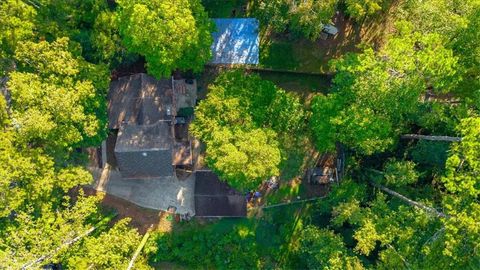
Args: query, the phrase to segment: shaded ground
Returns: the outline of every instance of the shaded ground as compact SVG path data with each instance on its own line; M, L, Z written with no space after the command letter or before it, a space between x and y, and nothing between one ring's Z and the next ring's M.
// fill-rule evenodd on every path
M294 92L300 95L303 99L307 100L315 92L327 93L329 88L330 88L332 76L327 74L310 74L294 73L270 70L248 69L249 72L259 74L263 79L271 81L276 85L285 90L290 92ZM210 65L205 67L204 73L197 77L198 90L198 94L197 96L199 100L206 98L207 90L209 84L213 83L218 74L229 69L225 67L215 66Z
M295 178L287 181L282 181L278 189L273 191L263 191L264 196L261 200L256 202L255 205L249 205L252 206L258 206L266 204L267 205L272 205L282 203L288 203L302 200L315 198L322 197L326 196L330 190L330 184L322 185L315 185L309 184L305 179Z
M244 17L245 13L245 8L247 0L227 0L229 1L221 0L201 0L202 4L209 15L210 18L219 18L240 17Z
M377 49L383 45L387 36L393 32L397 9L400 1L393 1L384 11L374 16L362 24L355 22L346 16L343 12L339 12L333 17L332 22L339 31L335 37L331 37L325 40L319 39L313 41L303 38L296 37L289 33L274 33L264 26L260 35L260 66L262 67L283 70L289 70L318 73L328 73L332 71L329 65L329 61L340 57L349 52L359 52L358 45L365 44Z
M377 49L381 47L385 43L386 37L394 32L394 23L398 18L398 9L402 1L396 0L392 0L387 3L388 7L384 7L385 10L364 23L361 28L360 34L362 42L370 45Z
M283 89L299 93L304 97L306 93L316 92L327 93L330 87L331 83L331 75L298 74L285 72L279 72L263 70L254 71L259 74L263 79L271 81Z
M302 181L303 196L307 198L323 197L327 195L331 189L329 184L319 185L315 185L309 184L304 178Z
M159 222L163 212L145 208L139 206L125 200L102 192L103 195L102 204L106 209L114 209L118 214L118 215L113 222L125 218L130 218L132 219L130 223L131 226L138 229L141 234L144 234L152 225L156 226ZM95 195L99 192L90 187L84 187L85 194L90 195Z
M332 20L339 31L335 37L330 37L325 40L320 39L313 41L303 38L298 38L286 33L277 34L272 32L268 29L264 29L261 35L261 39L260 66L268 68L318 73L325 73L330 71L328 63L331 59L335 59L349 52L357 51L356 45L361 42L360 27L356 25L340 11Z
M114 70L111 75L111 79L114 80L118 79L120 77L132 75L139 73L147 73L145 66L146 63L144 57L139 56L137 60L132 63L126 63L121 65Z

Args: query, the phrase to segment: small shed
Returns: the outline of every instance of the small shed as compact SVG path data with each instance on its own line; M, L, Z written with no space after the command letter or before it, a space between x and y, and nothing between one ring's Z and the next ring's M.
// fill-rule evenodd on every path
M213 19L216 26L216 31L212 33L213 39L213 43L211 47L213 57L210 63L213 64L246 64L255 65L259 63L259 25L258 20L251 18L232 18L230 19Z
M141 125L125 124L120 127L117 140L115 147L115 155L121 173L123 178L142 178L168 176L173 176L174 171L172 163L173 149L173 133L170 121L160 121L152 125Z
M245 217L247 212L246 207L246 199L242 194L231 187L223 181L222 182L216 174L209 170L199 170L194 174L196 175L195 190L195 210L196 216L203 217Z

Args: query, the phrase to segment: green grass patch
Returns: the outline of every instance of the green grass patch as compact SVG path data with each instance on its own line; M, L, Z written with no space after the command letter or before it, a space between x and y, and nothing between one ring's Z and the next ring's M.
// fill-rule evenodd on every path
M291 179L301 174L301 170L304 163L305 157L305 153L301 151L298 149L288 149L289 151L286 160L283 161L281 165L282 169L280 177L282 179Z
M316 92L327 93L329 88L331 84L331 80L330 76L326 75L318 75L300 74L284 72L264 71L256 71L263 79L271 81L283 89L288 91L299 92Z
M210 18L227 18L232 17L232 11L235 10L235 17L243 17L243 9L242 7L246 5L246 0L229 0L225 1L217 0L202 0L202 3Z
M311 73L328 73L333 72L329 63L332 59L337 59L349 52L353 52L359 50L355 47L360 41L354 31L349 31L348 34L340 34L335 37L324 40L319 39L314 41L299 37L293 37L287 33L273 33L266 25L261 25L260 36L260 66L266 68Z
M297 181L291 181L287 182L282 182L277 190L272 193L268 195L267 202L268 200L268 205L271 205L285 202L289 200L295 200L297 196L301 194L302 189L301 185L302 186L300 181L296 182Z
M260 45L260 67L269 68L279 70L285 70L314 73L322 73L330 71L328 62L333 57L329 55L330 51L316 43L308 40L301 39L299 40L288 41L280 40L268 40Z
M317 43L306 40L301 40L296 42L292 45L293 51L293 56L299 64L297 70L301 71L317 73L324 73L330 71L329 66L329 62L333 56L328 55L329 51Z
M273 42L268 44L262 44L260 48L260 66L267 68L277 69L282 70L295 70L298 66L298 62L295 58L293 54L293 48L291 43L283 42Z

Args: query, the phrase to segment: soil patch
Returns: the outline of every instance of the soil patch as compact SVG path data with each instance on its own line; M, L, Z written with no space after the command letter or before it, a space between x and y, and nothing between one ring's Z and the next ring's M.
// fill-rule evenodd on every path
M139 233L144 234L152 225L156 226L159 224L163 211L157 211L149 209L143 208L120 198L108 194L104 194L104 196L101 202L102 206L109 210L114 209L119 215L114 219L114 222L124 218L131 218L130 226L138 229ZM85 194L93 196L97 194L97 191L90 187L84 187Z
M304 197L309 198L323 197L327 195L330 190L330 184L322 184L314 185L307 183L306 179L302 179L302 186Z

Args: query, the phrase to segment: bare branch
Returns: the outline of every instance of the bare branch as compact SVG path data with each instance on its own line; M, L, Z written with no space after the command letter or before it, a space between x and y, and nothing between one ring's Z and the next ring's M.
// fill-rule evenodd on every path
M447 215L442 212L439 211L434 208L427 206L423 204L410 199L403 195L383 186L372 181L368 181L372 186L376 187L385 192L395 197L400 199L410 205L413 206L417 207L424 210L425 211L432 214L437 217L442 218L447 218L451 217Z
M460 142L462 138L461 137L441 136L433 136L414 134L405 134L400 137L403 139L414 139L434 141L439 141L456 142Z

